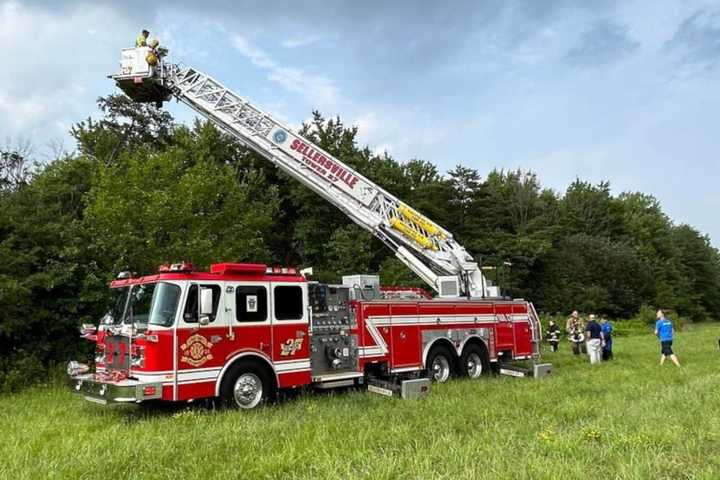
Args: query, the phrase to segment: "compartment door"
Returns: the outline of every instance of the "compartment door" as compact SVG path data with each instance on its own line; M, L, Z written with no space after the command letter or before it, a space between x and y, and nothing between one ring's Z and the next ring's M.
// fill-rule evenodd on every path
M517 319L513 317L513 330L515 346L514 355L517 356L524 356L531 355L532 351L532 332L528 317L527 319L527 310L522 308L520 305L514 305L513 308L514 315L518 315ZM519 320L520 316L524 316L525 318Z
M389 306L391 321L391 365L392 369L401 368L416 367L420 368L422 362L421 355L421 347L419 327L418 310L417 304L413 303L411 304L395 304Z

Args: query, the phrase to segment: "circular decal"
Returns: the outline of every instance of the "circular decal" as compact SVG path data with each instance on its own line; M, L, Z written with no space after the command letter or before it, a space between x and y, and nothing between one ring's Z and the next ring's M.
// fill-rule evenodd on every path
M277 130L273 135L273 140L277 143L284 143L287 139L287 134L285 131L281 130Z

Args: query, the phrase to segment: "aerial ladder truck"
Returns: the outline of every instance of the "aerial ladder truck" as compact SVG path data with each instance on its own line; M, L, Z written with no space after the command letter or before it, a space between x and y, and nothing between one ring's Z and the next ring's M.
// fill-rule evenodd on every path
M73 362L67 367L75 389L88 399L102 403L137 402L155 399L181 401L220 396L239 408L254 408L280 389L309 385L325 388L363 383L379 392L407 396L427 391L426 378L442 382L453 376L477 377L503 362L539 359L541 331L538 317L531 302L501 298L499 289L485 278L481 267L451 233L379 186L212 77L192 67L165 61L166 50L150 47L122 49L119 73L110 76L127 96L136 101L159 104L175 98L341 210L350 219L382 241L400 261L419 276L438 296L433 299L407 294L409 290L381 289L377 276L355 275L343 277L343 285L326 285L310 281L298 270L254 264L215 263L208 272L197 272L187 263L162 266L158 275L134 277L125 272L110 285L117 293L117 303L99 326L83 325L83 336L97 343L95 374L84 364ZM142 296L151 297L151 309L141 313ZM155 311L156 305L165 305L164 315Z

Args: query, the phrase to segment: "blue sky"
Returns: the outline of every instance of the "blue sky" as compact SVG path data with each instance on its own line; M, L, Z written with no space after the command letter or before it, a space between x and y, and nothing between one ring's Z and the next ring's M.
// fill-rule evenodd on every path
M485 173L493 168L536 170L543 184L562 192L574 178L610 181L615 193L637 190L654 194L676 223L689 223L708 235L720 246L720 157L720 88L720 2L641 0L576 2L556 0L528 1L383 2L379 1L158 1L154 2L0 1L0 44L5 48L0 76L0 142L31 141L37 158L49 158L52 143L74 149L66 131L72 123L95 113L94 99L114 91L106 76L117 68L119 49L130 45L140 29L147 28L171 50L172 59L202 69L295 127L316 109L360 127L360 139L376 151L387 151L400 161L416 158L430 160L445 170L462 163ZM167 107L180 122L192 120L190 109L174 104Z

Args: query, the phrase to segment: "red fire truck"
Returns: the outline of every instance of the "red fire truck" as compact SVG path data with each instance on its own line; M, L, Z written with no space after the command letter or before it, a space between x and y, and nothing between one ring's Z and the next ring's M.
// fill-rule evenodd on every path
M341 285L327 285L309 280L307 272L258 264L223 263L212 265L209 272L198 272L188 263L161 266L157 274L137 277L125 271L110 285L116 301L98 326L84 325L83 337L96 342L95 372L87 365L71 361L67 369L74 389L88 400L104 403L137 403L150 400L187 401L218 397L239 408L254 408L284 389L311 386L326 388L378 382L385 386L399 385L403 395L415 389L427 390L426 377L442 383L454 376L480 377L496 363L539 358L540 324L531 302L502 298L499 289L486 279L481 268L452 234L325 151L317 147L212 78L196 70L168 62L163 48L140 47L122 50L121 73L111 76L120 88L135 101L160 103L175 97L343 211L351 219L383 241L400 259L438 294L435 299L421 290L381 287L376 275L345 276Z

